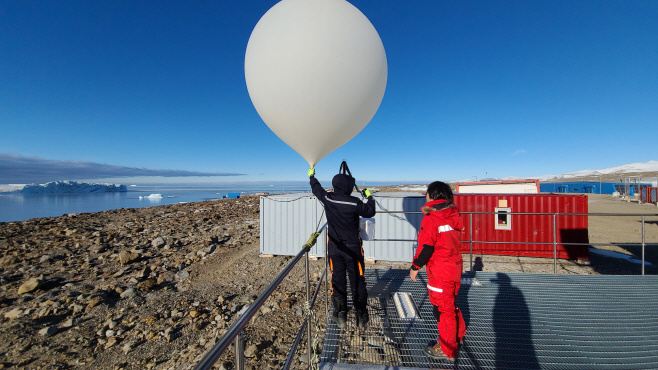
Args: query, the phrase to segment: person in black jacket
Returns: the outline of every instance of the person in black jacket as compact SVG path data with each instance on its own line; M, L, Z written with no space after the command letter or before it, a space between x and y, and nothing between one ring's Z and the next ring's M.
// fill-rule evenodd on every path
M362 191L367 198L366 204L351 194L355 186L355 179L349 175L341 174L335 175L332 182L334 189L333 193L325 191L319 182L314 176L315 172L312 167L308 173L313 194L319 199L325 209L328 225L328 249L329 261L332 274L332 304L334 308L333 318L341 329L346 328L347 320L347 285L346 272L349 277L357 325L364 328L369 320L367 308L367 292L364 274L364 258L361 240L359 236L359 217L372 217L376 214L375 203L369 190Z

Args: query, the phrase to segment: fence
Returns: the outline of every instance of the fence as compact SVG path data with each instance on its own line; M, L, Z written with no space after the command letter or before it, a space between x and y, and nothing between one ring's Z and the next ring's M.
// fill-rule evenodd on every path
M658 246L658 244L647 244L645 241L645 221L646 217L658 217L658 214L633 214L611 213L542 213L510 212L509 215L551 216L553 220L552 221L553 241L549 243L545 242L516 242L504 241L506 242L490 241L464 240L460 242L470 244L470 271L473 267L473 244L509 244L532 245L553 245L554 274L557 274L557 244L568 246L570 245L577 246L609 246L615 244L603 243L578 243L558 242L557 235L558 226L557 221L557 216L612 216L635 217L641 217L641 243L629 243L625 245L641 245L642 254L641 263L642 275L645 275L645 248L647 245L652 246ZM496 215L496 212L459 212L463 215L469 215L469 226L472 228L473 223L472 218L474 214L491 215ZM386 213L423 214L420 211L378 211L378 213ZM415 242L415 239L375 239L372 241L404 241ZM469 230L469 235L473 235L472 230Z

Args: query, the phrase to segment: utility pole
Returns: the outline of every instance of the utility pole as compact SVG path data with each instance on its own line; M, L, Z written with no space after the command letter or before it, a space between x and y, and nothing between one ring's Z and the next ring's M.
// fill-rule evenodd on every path
M599 176L600 182L599 194L602 194L602 185L601 176Z

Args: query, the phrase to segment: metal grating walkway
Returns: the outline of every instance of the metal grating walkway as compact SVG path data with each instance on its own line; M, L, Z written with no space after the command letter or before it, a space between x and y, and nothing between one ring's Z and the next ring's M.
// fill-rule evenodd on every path
M438 332L426 288L426 274L421 270L417 284L410 280L407 270L372 270L365 271L369 294L369 308L371 319L367 329L360 331L356 328L353 313L348 314L348 328L342 334L333 322L328 323L320 363L321 370L365 368L380 369L404 368L523 369L658 369L658 276L553 275L470 272L464 274L456 305L462 310L467 326L467 334L455 364L430 359L421 351L425 345L433 343ZM407 292L411 294L420 312L420 319L413 321L399 319L391 296L396 292Z

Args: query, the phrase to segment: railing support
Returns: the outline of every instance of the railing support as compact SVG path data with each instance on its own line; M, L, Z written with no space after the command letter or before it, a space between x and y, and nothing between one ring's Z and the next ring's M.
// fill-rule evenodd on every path
M472 214L469 214L470 219L469 220L469 230L470 248L470 271L473 271L473 219Z
M310 306L311 301L310 284L310 279L309 256L309 251L306 254L305 272L306 278L306 301L305 308L311 309ZM308 362L308 369L311 370L312 348L312 325L309 323L307 326L307 340Z
M324 278L325 292L325 312L327 318L329 314L329 303L328 305L329 297L328 278ZM325 234L324 239L327 241L325 245L325 276L329 276L328 273L329 266L328 249L328 239Z
M244 370L245 361L244 358L244 340L243 333L241 330L235 339L235 370Z
M645 275L645 216L642 216L642 275Z
M556 214L553 214L553 242L554 262L554 274L557 274L557 240L556 219Z

